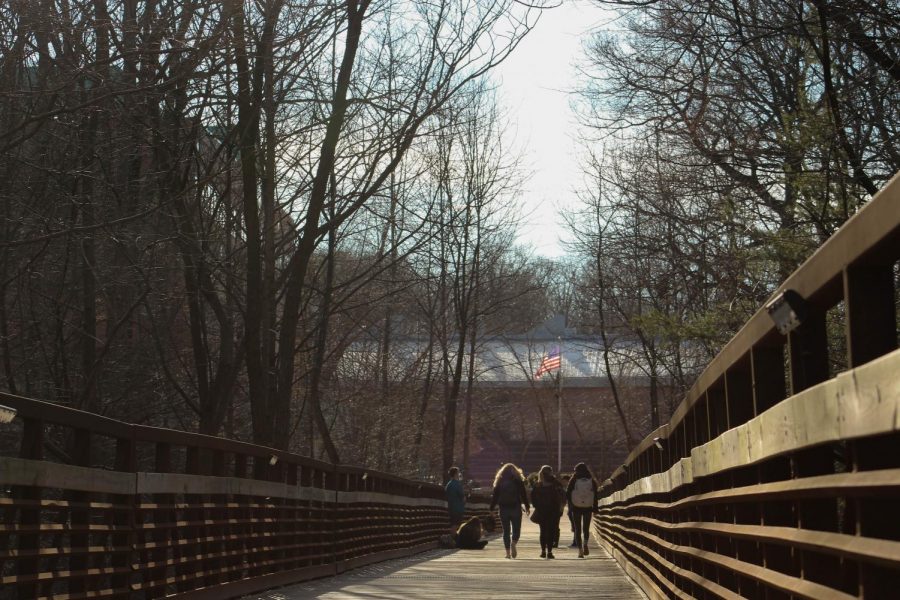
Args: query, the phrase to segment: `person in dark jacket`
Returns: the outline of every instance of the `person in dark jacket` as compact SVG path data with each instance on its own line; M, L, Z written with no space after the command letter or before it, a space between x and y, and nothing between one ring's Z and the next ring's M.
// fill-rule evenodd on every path
M506 551L506 558L517 558L516 544L520 536L521 529L522 511L530 515L530 505L524 483L524 476L521 470L512 463L506 463L498 471L494 479L493 492L490 508L492 512L499 504L504 544Z
M579 559L589 555L588 541L593 513L597 511L597 484L592 474L584 462L576 464L572 478L567 487L566 494L570 509L574 514L575 534Z
M551 559L555 558L552 552L559 528L559 523L565 501L565 493L561 485L555 476L550 466L544 464L538 474L538 480L532 490L531 498L538 524L540 528L541 558Z
M445 489L446 490L450 529L454 532L464 520L465 508L465 493L461 478L460 468L453 466L448 471L448 482Z

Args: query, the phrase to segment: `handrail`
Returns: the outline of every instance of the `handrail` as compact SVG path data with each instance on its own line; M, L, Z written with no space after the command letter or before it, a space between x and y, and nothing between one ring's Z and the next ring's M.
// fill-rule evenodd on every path
M900 528L893 513L900 498L900 353L897 349L897 269L900 258L900 173L811 256L776 291L706 367L667 423L643 439L601 486L600 535L610 551L651 595L686 597L698 595L762 597L787 591L798 597L884 597L900 583ZM790 289L807 304L801 324L786 335L780 334L764 306ZM829 343L828 327L843 321L846 348ZM844 553L839 542L857 536L867 552ZM722 502L687 504L689 498L724 498ZM821 479L844 483L838 488L811 484ZM830 540L820 548L809 545L812 539ZM753 544L746 542L749 531L755 532ZM889 484L883 482L883 473L891 473ZM785 527L797 532L787 536Z
M411 480L355 465L335 465L288 452L224 438L133 424L46 402L0 393L0 404L16 409L20 457L0 457L0 509L6 513L5 525L0 525L0 598L79 597L103 596L145 598L169 596L188 598L227 598L315 577L332 575L358 566L435 547L438 537L448 531L445 492L441 485ZM488 497L470 497L467 511L492 525ZM48 458L43 455L48 428L66 446Z

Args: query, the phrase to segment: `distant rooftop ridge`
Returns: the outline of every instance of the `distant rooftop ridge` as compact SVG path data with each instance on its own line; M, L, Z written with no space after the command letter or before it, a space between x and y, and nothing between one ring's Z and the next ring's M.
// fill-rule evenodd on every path
M565 315L556 314L523 333L482 336L476 346L476 357L474 362L475 378L479 385L489 387L544 387L553 385L551 376L534 377L544 356L558 346L562 359L562 376L565 387L604 388L610 386L604 358L604 346L602 336L595 334L580 334L576 328L567 326ZM397 335L393 341L391 351L391 370L398 374L398 379L404 378L410 365L420 362L428 347L428 337ZM618 338L615 343L617 360L628 359L617 368L616 379L639 384L650 380L642 368L643 356L639 340ZM377 350L381 340L370 332L366 339L356 343L343 357L344 364L350 367L348 374L355 372L354 361L369 361Z
M541 341L554 340L558 338L573 338L578 337L578 333L576 329L566 325L566 316L559 314L555 314L526 333L524 337L534 341Z

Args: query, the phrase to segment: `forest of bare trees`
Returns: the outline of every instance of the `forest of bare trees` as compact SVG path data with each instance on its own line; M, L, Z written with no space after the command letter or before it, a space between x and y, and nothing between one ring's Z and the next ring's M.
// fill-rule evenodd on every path
M862 205L900 166L897 142L900 16L895 0L597 1L619 13L614 30L597 31L586 43L578 107L585 133L581 209L567 214L570 256L555 262L536 257L517 243L525 167L491 75L550 7L517 0L255 0L10 0L0 3L0 384L6 391L131 421L220 435L401 473L439 473L469 453L477 354L485 338L526 331L558 311L576 328L597 336L628 446L665 420L699 370L788 273ZM630 393L615 386L637 374L647 378L646 403L619 402Z
M612 26L587 40L579 107L586 134L581 211L568 217L576 268L576 323L596 329L614 363L650 377L646 410L650 428L658 426L696 374L787 276L900 169L898 150L900 84L900 6L896 1L791 0L624 0L600 2L616 13ZM639 360L616 351L622 340L640 342ZM672 383L675 397L661 398L659 383ZM832 338L842 344L843 332L837 329Z
M530 276L508 244L514 223L505 217L520 177L516 154L501 141L502 115L490 92L489 75L534 24L540 10L511 1L381 2L202 2L194 0L5 2L0 9L2 196L2 346L4 387L9 391L128 420L238 437L275 447L317 452L340 461L343 440L334 440L332 430L350 431L357 419L366 434L384 439L402 409L387 400L395 377L386 359L363 365L364 371L338 384L334 372L353 343L377 338L377 356L388 356L395 333L427 331L441 351L424 359L425 387L410 403L426 405L436 381L449 382L445 408L454 410L464 388L459 360L450 365L451 340L464 349L478 320L512 288L524 293L537 286L527 282L500 283ZM349 381L366 382L362 406L343 410L354 398Z

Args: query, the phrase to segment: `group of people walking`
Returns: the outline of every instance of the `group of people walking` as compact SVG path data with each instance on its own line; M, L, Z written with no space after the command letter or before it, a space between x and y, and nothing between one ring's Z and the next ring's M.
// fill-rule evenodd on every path
M592 518L597 509L597 487L595 479L584 462L576 464L572 477L566 482L559 480L550 466L545 465L539 470L537 480L533 486L529 497L522 470L512 463L506 463L498 471L494 480L490 511L499 508L506 558L513 559L517 557L517 543L520 537L522 518L523 513L540 526L541 558L554 559L553 549L558 546L560 531L559 525L561 517L567 508L574 536L572 546L578 547L578 555L581 559L589 554L588 541ZM449 474L451 479L447 487L451 524L462 516L464 497L459 479L459 470L454 467Z

